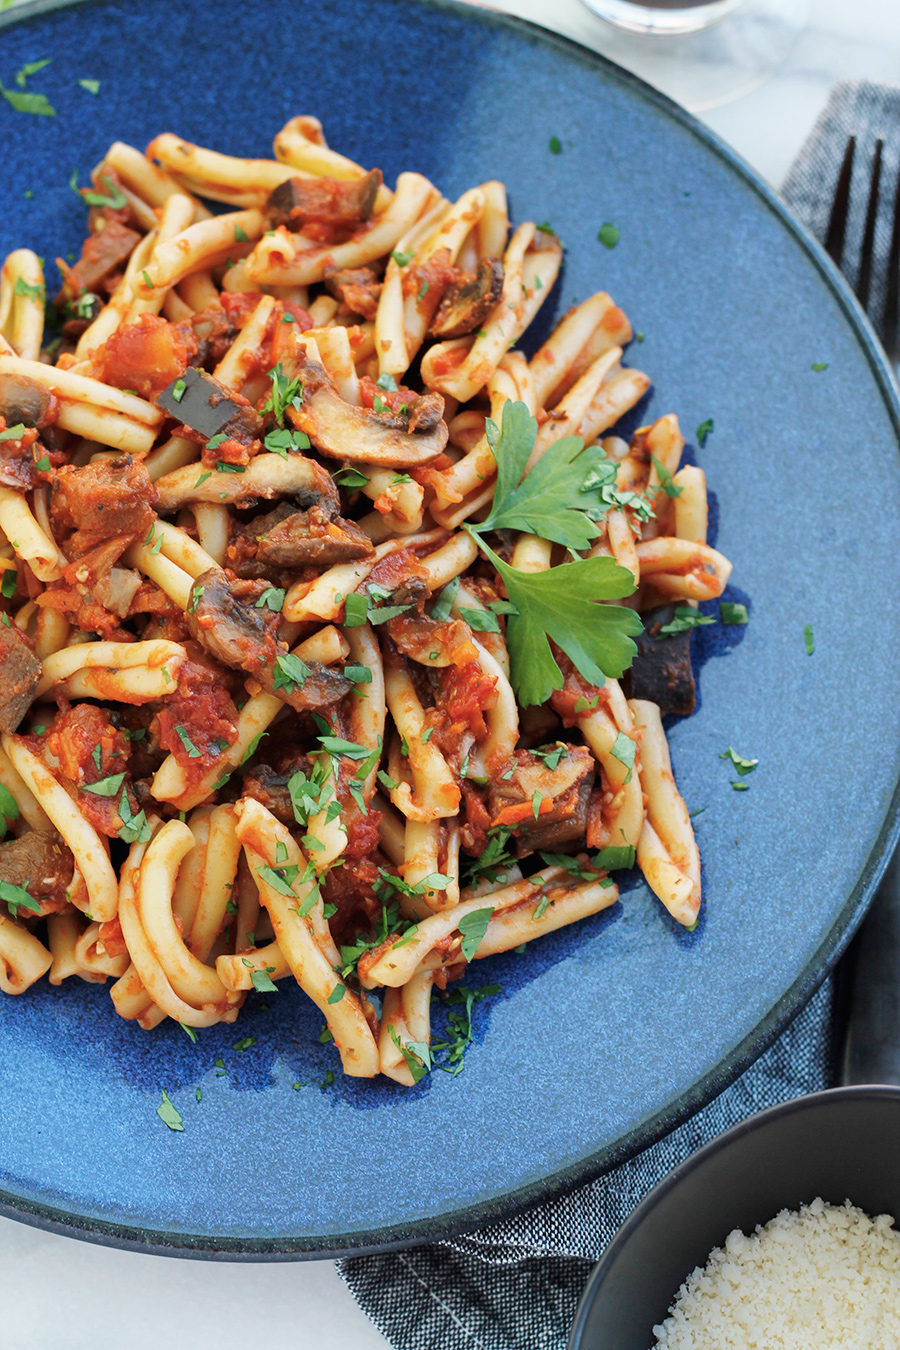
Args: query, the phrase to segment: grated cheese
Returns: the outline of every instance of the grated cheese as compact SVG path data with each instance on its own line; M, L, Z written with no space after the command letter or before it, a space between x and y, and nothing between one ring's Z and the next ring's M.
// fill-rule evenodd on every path
M900 1350L900 1237L889 1214L872 1219L848 1202L838 1208L817 1199L797 1212L785 1210L749 1237L735 1228L722 1247L713 1250L704 1269L696 1268L681 1287L665 1321L653 1329L656 1350Z

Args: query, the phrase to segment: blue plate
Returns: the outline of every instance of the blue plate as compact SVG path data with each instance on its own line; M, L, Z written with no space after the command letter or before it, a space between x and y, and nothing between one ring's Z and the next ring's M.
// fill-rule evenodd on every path
M695 934L680 932L635 877L613 911L474 968L474 980L503 987L476 1009L476 1034L460 1077L436 1073L415 1090L340 1078L335 1049L318 1043L321 1018L297 991L252 997L235 1028L203 1030L196 1046L171 1022L149 1035L114 1016L106 989L70 982L0 1003L0 1178L3 1212L62 1232L163 1253L277 1258L383 1248L437 1238L499 1217L594 1175L652 1141L725 1086L800 1008L846 944L874 888L897 823L900 669L893 625L873 604L896 590L900 505L897 401L886 366L845 284L760 180L683 111L591 53L525 24L461 6L401 0L342 0L300 9L290 0L255 6L233 0L98 0L4 23L0 77L7 90L24 62L54 59L28 86L51 94L56 118L27 117L0 104L5 166L4 249L27 243L48 258L79 248L85 213L67 183L76 168L82 181L114 137L140 146L165 129L234 154L267 155L274 132L297 111L318 114L333 146L392 179L405 168L422 170L451 197L489 177L507 182L515 219L550 220L567 244L565 273L540 326L598 288L608 289L646 337L627 356L656 382L639 420L676 410L689 434L709 417L716 427L697 455L719 500L719 540L752 618L702 669L702 708L669 732L676 775L696 824L703 859L704 913ZM726 747L760 761L744 792L733 791ZM170 1132L155 1113L164 1088L183 1116L184 1133ZM604 221L622 231L613 251L596 239ZM80 77L101 81L96 97L76 84ZM815 654L805 652L805 625L813 625Z

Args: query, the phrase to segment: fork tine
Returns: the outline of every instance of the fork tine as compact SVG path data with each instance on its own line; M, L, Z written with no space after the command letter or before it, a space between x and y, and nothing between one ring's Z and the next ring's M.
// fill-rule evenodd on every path
M880 137L876 142L871 174L869 195L856 291L857 297L864 308L868 306L874 248L875 230L878 208L883 142Z
M843 161L837 182L825 243L826 251L838 267L841 263L849 205L855 145L855 136L851 135L848 140Z
M887 266L887 287L882 329L883 343L893 361L896 357L898 346L898 318L900 318L900 171L899 169L894 197L892 233Z

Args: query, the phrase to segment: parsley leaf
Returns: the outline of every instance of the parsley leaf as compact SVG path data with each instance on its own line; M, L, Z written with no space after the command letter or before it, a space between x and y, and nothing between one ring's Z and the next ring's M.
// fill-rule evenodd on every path
M562 144L560 139L557 135L550 136L549 145L549 149L551 153L557 155L562 152Z
M78 85L90 93L94 95L98 94L100 87L100 81L95 79L85 78L77 80Z
M697 440L699 447L703 448L709 435L714 429L714 420L710 417L699 425L696 432Z
M615 248L620 239L620 230L615 226L608 222L604 222L599 231L597 238L606 248L611 249Z
M807 656L814 654L815 647L813 633L813 629L811 624L807 624L804 628L804 639Z
M618 678L632 662L636 649L631 636L643 631L640 617L630 609L594 603L632 592L633 577L608 557L596 557L562 565L541 573L524 573L505 564L480 540L480 546L497 568L517 613L508 619L507 644L512 664L512 679L520 705L545 704L553 690L563 688L563 678L549 645L551 639L568 655L584 678L594 685L603 685L607 676Z
M143 808L135 815L131 810L127 792L123 789L118 806L118 811L122 824L117 833L119 838L128 844L148 842L152 835L152 831Z
M415 253L414 249L403 251L394 249L391 256L400 268L406 267L412 260Z

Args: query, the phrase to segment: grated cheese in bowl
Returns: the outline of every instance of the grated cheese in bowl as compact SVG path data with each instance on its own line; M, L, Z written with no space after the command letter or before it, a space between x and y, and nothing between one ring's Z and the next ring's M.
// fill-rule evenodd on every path
M722 1247L713 1250L704 1268L696 1268L681 1287L664 1323L653 1328L657 1350L900 1350L900 1237L889 1214L872 1219L848 1202L834 1207L818 1198L798 1212L784 1210L749 1238L736 1228Z

